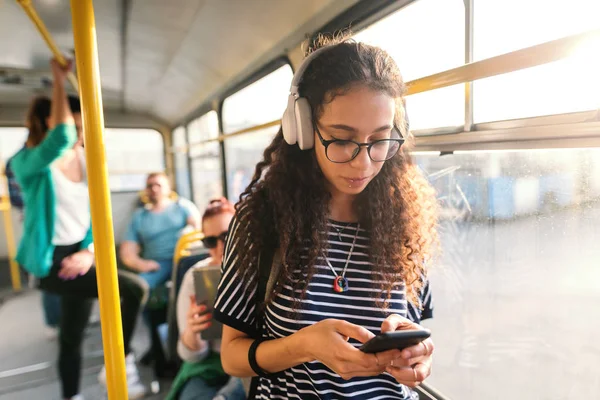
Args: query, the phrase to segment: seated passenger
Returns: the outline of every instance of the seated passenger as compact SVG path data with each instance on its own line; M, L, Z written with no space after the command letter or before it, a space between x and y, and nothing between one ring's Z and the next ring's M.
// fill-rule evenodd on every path
M177 320L180 336L177 348L179 356L185 361L177 377L169 394L168 399L188 400L193 399L210 399L215 398L231 400L246 398L245 391L239 378L227 377L222 368L220 358L220 340L209 342L202 339L202 331L206 330L211 324L211 315L206 313L206 306L196 304L193 271L210 266L220 266L222 262L224 243L229 224L235 212L232 204L223 198L211 201L202 218L202 229L205 236L203 243L209 249L210 257L198 263L185 273L177 300Z
M40 279L39 287L43 290L61 296L58 367L63 399L81 399L79 392L82 357L82 342L93 302L98 296L90 213L85 161L82 145L80 114L74 117L70 109L65 89L65 80L71 64L63 68L54 59L51 63L53 76L53 96L48 120L39 120L39 129L30 129L25 149L16 154L11 161L12 170L22 191L26 212L24 216L24 234L19 245L16 261L30 273ZM118 275L119 288L122 298L122 320L129 398L136 399L145 395L145 387L141 384L133 356L130 352L130 345L138 315L147 293L147 284L132 273L123 272Z
M199 229L200 223L199 212L194 204L188 200L181 198L173 200L170 184L165 173L151 173L147 178L146 191L148 202L147 207L142 207L135 211L120 248L120 258L125 265L132 270L138 272L140 277L147 282L151 290L155 289L171 278L173 259L176 245L179 238L186 228ZM161 365L155 365L156 372L161 375L164 371L160 341L154 331L151 313L147 310L144 314L144 320L150 329L152 348L143 358L148 361L152 360ZM165 311L168 300L165 296Z
M139 273L142 278L147 281L151 289L167 281L171 276L174 252L178 240L186 227L199 229L199 212L194 204L188 200L180 198L174 201L171 197L172 193L169 181L165 173L151 173L147 178L146 193L149 201L148 205L135 211L125 235L125 239L120 248L120 256L124 264L131 269Z

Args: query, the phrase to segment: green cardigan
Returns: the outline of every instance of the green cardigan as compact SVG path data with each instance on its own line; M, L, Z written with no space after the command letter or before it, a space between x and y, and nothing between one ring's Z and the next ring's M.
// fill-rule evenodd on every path
M61 157L65 152L73 147L77 139L77 134L74 124L60 124L49 131L46 137L37 147L23 149L12 159L11 164L17 182L21 189L25 206L23 236L19 245L16 260L23 268L38 278L42 278L48 275L52 265L52 260L55 247L52 243L56 217L56 197L50 167L53 162ZM81 249L86 249L93 242L91 226L81 244Z

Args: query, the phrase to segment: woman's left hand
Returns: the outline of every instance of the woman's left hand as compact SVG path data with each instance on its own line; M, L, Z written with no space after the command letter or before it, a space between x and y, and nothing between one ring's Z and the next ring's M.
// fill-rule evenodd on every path
M86 274L94 263L94 256L89 250L82 250L63 259L61 263L61 267L58 273L59 277L64 280L72 280L79 276Z
M434 345L432 340L429 338L420 343L402 350L400 357L394 360L386 367L386 371L390 374L400 383L413 388L417 386L427 378L431 374L432 356L434 349ZM383 321L381 331L382 333L403 330L423 329L421 326L397 314L392 314Z

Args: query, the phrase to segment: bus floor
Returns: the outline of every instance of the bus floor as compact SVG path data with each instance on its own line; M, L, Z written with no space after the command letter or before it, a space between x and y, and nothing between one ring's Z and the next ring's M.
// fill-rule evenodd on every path
M4 302L0 303L0 400L61 400L60 387L57 377L56 361L58 350L57 339L50 340L45 336L41 306L40 292L36 290L26 290L20 294L7 296ZM87 327L83 353L81 393L86 400L102 400L107 398L105 389L98 383L97 376L103 365L103 356L100 324L94 324ZM151 395L150 390L153 373L150 367L140 367L140 377L149 390L145 399L161 399L165 397L171 382L166 380L160 380L161 392ZM132 345L134 352L139 357L149 348L149 338L147 330L140 317ZM97 301L95 307L97 313Z

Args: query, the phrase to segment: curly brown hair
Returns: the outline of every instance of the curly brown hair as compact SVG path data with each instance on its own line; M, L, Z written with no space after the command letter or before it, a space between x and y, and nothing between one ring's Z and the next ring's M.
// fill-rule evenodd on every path
M241 229L236 235L246 246L238 254L239 271L244 279L255 275L260 253L265 249L278 247L281 251L282 265L278 282L270 299L280 292L284 283L291 283L303 298L316 268L315 261L326 250L330 194L326 187L326 180L318 164L314 151L303 151L286 143L281 129L264 152L263 160L257 164L253 178L236 205ZM357 197L354 204L361 225L369 234L370 245L369 254L375 272L383 275L382 284L374 288L374 296L381 307L387 307L392 291L398 282L406 282L408 299L418 305L418 296L427 263L432 256L437 240L437 209L434 191L412 162L404 146L393 158L385 162L380 172ZM299 87L300 95L308 100L315 121L321 116L323 105L354 87L363 86L383 92L396 100L397 108L394 122L404 137L408 138L403 99L405 88L399 69L391 57L382 49L349 40L329 39L321 37L317 47L326 45L330 48L315 58L306 69ZM302 276L293 273L294 269L303 271ZM381 302L381 294L385 294L385 300Z

